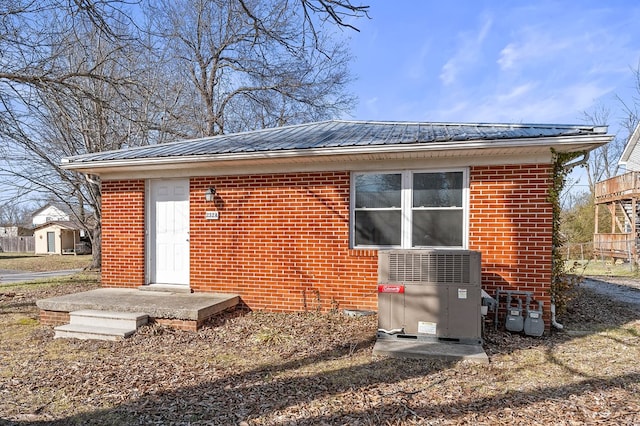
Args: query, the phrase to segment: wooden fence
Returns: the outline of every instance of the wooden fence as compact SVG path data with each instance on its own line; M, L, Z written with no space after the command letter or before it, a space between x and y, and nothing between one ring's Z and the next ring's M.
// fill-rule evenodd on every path
M0 252L22 252L31 253L35 252L35 240L34 236L22 236L18 237L0 237Z

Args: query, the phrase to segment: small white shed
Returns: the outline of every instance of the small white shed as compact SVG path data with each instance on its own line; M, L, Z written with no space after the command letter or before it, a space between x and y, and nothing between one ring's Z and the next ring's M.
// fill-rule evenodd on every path
M81 232L77 225L70 221L51 221L35 227L34 231L35 243L35 254L76 254L76 245L81 242Z

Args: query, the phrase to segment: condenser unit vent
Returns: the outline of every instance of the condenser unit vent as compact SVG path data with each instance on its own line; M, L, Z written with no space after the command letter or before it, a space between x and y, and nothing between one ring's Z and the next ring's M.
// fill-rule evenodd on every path
M379 252L379 283L432 284L479 284L479 275L477 270L470 268L471 252L465 251L410 250L392 250Z

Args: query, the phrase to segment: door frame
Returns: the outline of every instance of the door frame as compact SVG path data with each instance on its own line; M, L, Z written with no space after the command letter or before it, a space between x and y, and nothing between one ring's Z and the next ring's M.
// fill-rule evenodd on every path
M151 188L153 182L170 181L186 181L188 194L187 201L188 208L187 215L189 222L189 231L190 233L191 220L190 213L191 209L190 200L190 178L154 178L145 180L145 206L144 210L145 220L145 275L144 279L145 285L152 285L157 284L151 281L152 274L151 272L154 265L152 257L154 250L151 245L156 243L152 231L154 228L152 221L156 219L152 215L152 192ZM188 270L186 284L175 283L175 287L190 288L191 283L190 276L191 267L190 263L191 259L191 247L189 242L187 255L188 257L187 266ZM168 284L159 284L163 286Z

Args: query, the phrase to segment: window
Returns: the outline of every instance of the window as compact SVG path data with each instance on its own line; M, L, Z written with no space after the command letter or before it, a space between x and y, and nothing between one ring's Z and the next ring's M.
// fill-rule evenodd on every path
M354 173L352 177L353 208L352 223L352 239L354 247L458 247L463 248L466 244L465 231L466 213L466 170L453 170L451 171L412 171L381 173Z
M361 174L355 176L355 245L376 246L395 246L401 244L402 214L401 204L402 198L402 174Z

